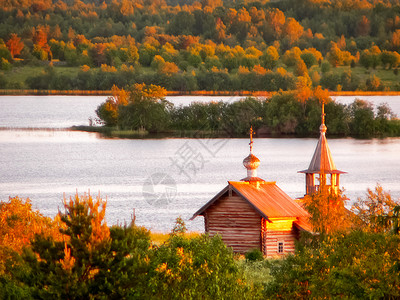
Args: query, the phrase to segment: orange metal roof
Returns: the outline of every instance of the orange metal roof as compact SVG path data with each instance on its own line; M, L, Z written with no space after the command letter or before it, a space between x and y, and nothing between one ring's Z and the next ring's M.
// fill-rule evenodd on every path
M237 182L229 181L229 183L237 193L249 202L258 211L266 218L283 217L295 217L308 216L308 213L283 191L277 186L275 182L270 182L260 181L255 183L244 181Z
M196 216L201 214L231 188L234 191L250 204L254 209L260 213L260 215L266 219L280 217L308 217L309 215L304 209L278 187L275 182L255 181L257 182L242 181L238 182L234 181L228 181L228 186L226 187L212 199L196 212L191 219L194 219Z
M313 229L310 223L309 223L307 218L302 217L292 223L300 230L303 231L307 231L312 233L313 231Z

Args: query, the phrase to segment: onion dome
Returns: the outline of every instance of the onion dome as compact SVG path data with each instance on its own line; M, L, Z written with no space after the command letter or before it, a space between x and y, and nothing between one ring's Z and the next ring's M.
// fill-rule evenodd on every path
M244 181L263 181L263 180L257 177L257 168L258 168L260 164L260 160L253 154L253 137L252 139L253 131L251 127L250 132L250 144L249 142L250 148L250 154L243 160L243 164L244 166L247 170L247 177L241 180Z
M256 156L251 153L243 160L243 163L244 167L248 170L255 170L259 167L260 163L260 161Z

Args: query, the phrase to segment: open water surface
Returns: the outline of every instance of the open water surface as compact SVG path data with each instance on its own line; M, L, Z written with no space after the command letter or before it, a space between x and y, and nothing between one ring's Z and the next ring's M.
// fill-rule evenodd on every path
M190 230L202 231L204 227L202 217L189 221L190 216L227 185L227 180L239 180L247 175L241 161L249 152L248 139L144 139L140 140L118 139L105 139L94 133L68 131L63 128L75 125L88 125L88 117L95 117L94 110L106 97L76 96L1 96L0 101L0 195L0 200L6 200L11 196L29 197L36 208L46 215L53 216L62 208L62 198L89 191L94 196L99 194L108 201L106 219L109 224L128 222L134 211L137 224L158 231L170 231L177 216L183 216ZM364 197L367 189L375 187L378 182L396 198L400 198L400 138L364 140L348 139L329 139L329 127L328 140L337 168L349 173L341 176L341 183L352 202L358 197ZM307 168L318 139L281 139L261 138L255 139L254 152L261 161L258 176L268 181L276 181L281 188L292 197L301 197L304 193L304 175L296 172ZM381 97L374 103L387 102L399 116L399 107L390 103L399 103L400 97ZM225 101L232 101L231 97L225 97Z

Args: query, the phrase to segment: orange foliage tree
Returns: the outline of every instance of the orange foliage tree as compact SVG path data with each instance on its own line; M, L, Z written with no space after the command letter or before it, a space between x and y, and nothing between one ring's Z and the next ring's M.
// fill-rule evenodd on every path
M29 199L23 200L18 197L13 198L10 198L8 202L0 202L0 273L5 260L8 259L13 252L21 253L24 247L29 245L31 241L36 234L41 234L47 237L51 237L55 240L60 241L65 237L59 232L60 220L57 216L54 221L51 218L43 216L39 211L32 210L32 206Z
M284 28L285 30L284 29L285 34L289 41L290 45L291 45L295 42L303 35L304 29L296 20L292 18L288 18L286 21Z
M20 38L17 34L13 33L10 38L7 42L6 44L13 58L16 56L14 55L19 55L24 47L24 45Z
M341 191L337 194L332 192L326 184L325 173L320 173L320 186L319 190L312 194L304 197L302 201L305 207L310 214L310 219L309 219L314 231L323 234L331 234L340 231L345 231L350 227L351 223L350 212L345 207L345 201L348 199L343 195Z

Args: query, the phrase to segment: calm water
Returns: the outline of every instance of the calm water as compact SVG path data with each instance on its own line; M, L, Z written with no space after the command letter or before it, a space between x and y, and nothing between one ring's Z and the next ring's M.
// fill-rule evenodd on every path
M106 219L109 224L128 221L135 209L137 223L158 231L169 231L178 215L188 220L193 213L225 186L228 180L239 180L247 175L242 163L243 158L248 155L248 139L204 139L200 140L186 139L136 140L100 138L97 134L56 130L23 130L14 128L63 128L73 125L87 124L89 116L95 117L94 110L105 97L0 97L0 127L11 127L15 129L0 130L0 200L7 200L9 196L29 197L36 208L46 215L54 216L62 205L63 193L68 196L89 191L93 195L99 194L108 200ZM379 140L330 139L329 144L338 168L349 173L342 176L341 185L345 188L347 196L353 200L364 195L368 187L373 188L378 182L396 198L400 197L400 138ZM292 197L301 197L304 192L304 175L296 172L307 168L318 140L314 139L255 139L254 151L261 161L258 175L266 180L273 181ZM203 230L203 220L199 218L194 221L186 221L190 230ZM400 98L384 100L397 102Z

